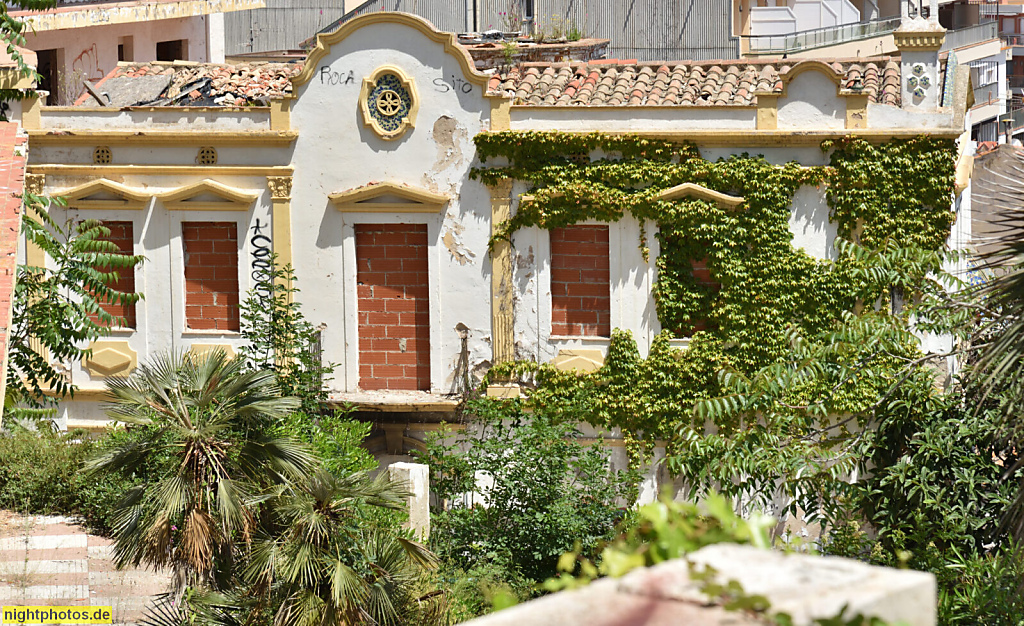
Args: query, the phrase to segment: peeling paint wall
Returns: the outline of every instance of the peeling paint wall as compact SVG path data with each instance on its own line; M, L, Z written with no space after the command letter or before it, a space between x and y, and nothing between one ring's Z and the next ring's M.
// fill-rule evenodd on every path
M328 325L324 337L325 360L342 363L333 383L336 392L355 391L358 385L358 341L356 323L356 254L353 242L353 225L363 223L418 223L427 224L430 310L431 390L449 392L462 346L456 325L468 326L469 370L490 359L490 261L486 250L490 229L490 196L487 188L467 175L476 155L471 138L489 127L490 106L479 85L468 83L456 58L418 31L405 25L369 24L333 46L327 57L320 61L311 81L296 90L291 122L299 134L294 150L293 227L296 272L299 278L304 312L311 323ZM362 79L383 65L397 66L414 81L420 104L415 126L398 139L385 142L363 123L358 101ZM447 207L440 213L340 212L328 201L328 194L360 187L373 182L389 182L423 189L449 197ZM354 76L353 81L320 80L322 76Z

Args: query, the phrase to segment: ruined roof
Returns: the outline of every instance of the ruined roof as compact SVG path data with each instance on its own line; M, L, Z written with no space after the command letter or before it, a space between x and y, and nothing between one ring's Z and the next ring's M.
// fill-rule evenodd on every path
M170 62L121 64L94 86L94 90L105 97L111 106L240 106L266 103L270 98L279 98L292 92L290 78L301 70L302 63L268 63L256 62L231 65ZM98 104L92 96L85 94L76 101L76 105L94 106Z
M800 65L811 61L769 60L726 60L693 62L687 61L645 63L612 61L568 63L530 63L498 71L490 80L488 92L508 94L514 98L514 104L541 106L748 106L756 103L756 92L782 93L785 77ZM843 91L867 93L870 103L900 105L900 70L898 61L891 58L882 58L875 60L823 60L840 79Z

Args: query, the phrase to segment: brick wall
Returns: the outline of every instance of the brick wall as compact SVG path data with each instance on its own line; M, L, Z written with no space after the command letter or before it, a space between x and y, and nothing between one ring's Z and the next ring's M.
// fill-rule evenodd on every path
M134 254L134 246L133 223L129 221L106 221L102 224L110 230L110 234L105 239L116 245L123 254ZM120 304L106 303L100 305L103 310L117 318L121 317L122 321L113 325L128 328L136 328L136 305L125 303ZM117 281L109 286L121 292L130 293L135 292L135 274L134 269L118 268L111 268L107 266L97 266L97 270L105 272L116 271L119 276ZM98 323L98 317L94 314L89 316Z
M15 282L22 204L21 195L24 189L25 157L17 152L17 147L25 145L25 136L19 134L19 125L13 122L0 122L0 365L0 396L4 396L4 386L6 379L8 338L8 331L12 322L12 299Z
M208 330L239 331L238 243L237 226L234 222L184 222L182 228L185 275L185 290L186 328L193 330Z
M607 337L611 333L610 312L609 234L607 225L576 225L550 231L551 265L552 335L590 336Z
M377 224L360 224L355 226L358 293L359 385L364 390L430 390L429 352L429 317L427 243L427 225Z

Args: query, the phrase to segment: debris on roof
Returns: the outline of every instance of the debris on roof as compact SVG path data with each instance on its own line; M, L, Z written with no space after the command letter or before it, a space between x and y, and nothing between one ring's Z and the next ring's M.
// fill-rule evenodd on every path
M121 64L93 88L114 107L138 106L233 106L266 105L271 98L279 98L291 93L291 78L301 70L301 63L245 63L234 65L155 62L145 63ZM94 99L87 94L79 98L75 105L96 106Z
M514 98L513 104L543 106L748 106L756 103L756 92L782 93L785 77L803 61L720 60L693 62L686 61L643 63L534 63L503 69L491 77L488 88L490 93L503 93ZM900 70L898 60L889 58L875 60L825 61L839 77L842 91L868 94L870 103L900 105Z

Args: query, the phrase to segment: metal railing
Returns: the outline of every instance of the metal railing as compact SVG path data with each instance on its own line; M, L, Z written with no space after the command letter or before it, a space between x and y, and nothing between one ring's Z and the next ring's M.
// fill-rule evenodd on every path
M949 51L969 45L989 40L998 38L998 26L996 21L990 21L959 29L946 31L941 51Z
M1001 33L1000 36L1006 43L1006 45L1011 46L1024 46L1024 35L1013 33Z
M1014 132L1023 128L1024 128L1024 109L1016 109L999 116L1000 127L999 128L1001 133L1006 129L1005 123L1009 122L1011 132Z
M891 33L899 27L902 18L894 17L867 22L861 22L797 32L781 35L763 35L743 36L747 41L749 54L784 54L866 39Z

